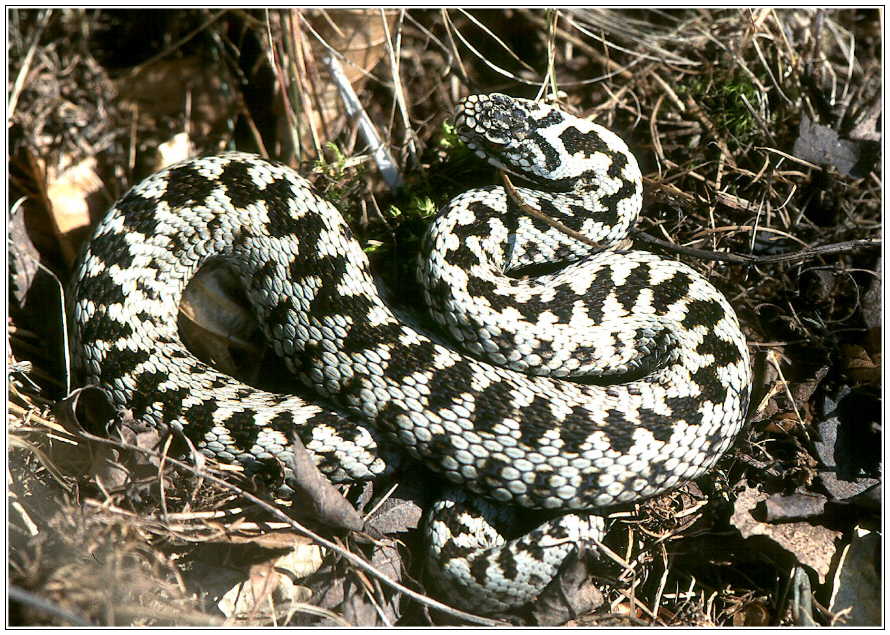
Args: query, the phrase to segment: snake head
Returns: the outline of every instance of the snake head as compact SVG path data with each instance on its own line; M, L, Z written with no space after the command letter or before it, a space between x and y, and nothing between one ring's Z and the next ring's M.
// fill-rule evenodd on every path
M612 132L590 121L571 115L550 104L494 93L467 97L458 107L455 120L456 131L467 146L490 164L534 183L544 189L559 191L573 190L599 191L610 196L620 191L638 192L640 175L637 163L624 142Z
M487 95L471 95L458 106L455 121L458 134L463 141L469 145L476 143L498 149L520 143L531 132L529 111L527 104L534 104L526 100L514 98L502 94L494 93Z
M462 141L479 156L487 160L491 165L525 177L534 177L534 174L529 174L533 159L524 143L534 132L536 124L535 113L542 106L526 99L515 98L499 93L482 95L470 95L458 106L455 117L456 132Z

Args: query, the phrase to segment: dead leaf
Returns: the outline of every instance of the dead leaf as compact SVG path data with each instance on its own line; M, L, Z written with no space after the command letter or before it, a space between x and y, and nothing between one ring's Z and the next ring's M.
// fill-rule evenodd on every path
M835 473L828 471L821 471L818 475L819 480L822 485L835 501L844 501L856 498L864 494L873 488L878 488L878 493L880 490L880 480L872 478L858 478L853 481L838 478Z
M286 554L278 558L275 562L275 567L281 571L286 573L296 580L300 580L314 573L322 566L324 550L308 538L298 535L293 535L293 544L291 550Z
M345 594L344 590L346 577L343 561L335 561L334 558L329 557L318 570L304 581L305 585L312 591L311 600L312 605L322 609L333 610L340 606L344 600ZM318 620L307 616L301 618L297 616L298 624L310 624Z
M882 539L880 533L860 526L854 528L850 543L844 547L832 582L831 602L829 606L832 613L842 615L837 624L845 626L880 626L882 622L882 577L880 569Z
M65 262L70 265L75 259L78 253L78 245L71 239L77 231L89 227L91 223L89 198L101 190L104 185L96 173L97 163L95 157L89 157L71 165L71 158L61 158L59 165L46 165L46 196L51 206L49 210Z
M58 422L75 437L82 437L82 432L87 432L95 436L106 437L157 453L162 450L165 437L156 429L140 423L123 413L117 413L104 389L92 386L74 390L66 399L55 404L54 411ZM59 447L66 455L53 455L60 463L64 463L68 454L78 452L82 458L89 457L89 464L79 472L85 478L97 478L108 491L117 491L143 479L151 479L157 476L160 458L141 452L133 452L101 443L93 443L88 446L89 452L84 452L84 446Z
M821 517L824 512L827 500L825 496L819 494L801 493L796 493L788 496L780 495L772 495L765 502L765 521L771 523L813 519Z
M33 281L37 275L40 258L39 253L28 235L25 224L23 209L19 207L17 211L9 215L7 243L8 253L10 293L10 302L15 301L20 306L24 306Z
M383 534L401 533L410 531L420 526L424 511L414 500L391 497L368 519L367 524Z
M604 604L604 599L602 594L595 584L590 572L592 568L599 559L598 553L593 549L573 549L563 562L557 574L543 591L531 609L532 616L538 626L558 626L592 612Z
M401 594L394 592L388 587L374 583L374 579L355 569L352 575L346 576L345 593L342 609L343 617L351 624L362 627L389 626L396 624L401 614L400 610ZM403 565L400 552L395 545L385 542L379 542L374 545L370 563L392 580L401 581Z
M868 412L874 398L866 392L855 390L848 386L842 386L834 394L822 396L821 419L814 424L813 444L821 466L817 475L824 489L837 501L849 501L880 485L880 432L879 411L874 411L875 420L871 421Z
M881 343L881 337L883 321L882 266L882 258L879 257L875 265L876 276L872 280L867 289L861 296L861 312L868 331L865 339L866 347L878 366L880 366L882 350Z
M815 269L807 272L805 276L801 281L802 290L802 294L810 303L817 304L828 302L835 299L842 288L842 282L846 279L840 272L822 269Z
M733 614L732 619L733 626L761 627L770 626L772 621L770 610L767 604L761 601L752 601L746 603L741 610Z
M771 426L773 430L786 434L794 427L800 424L801 418L805 424L810 420L810 399L822 382L827 376L830 368L827 364L820 367L808 378L801 381L788 382L787 385L777 369L778 360L765 365L766 373L765 383L770 384L770 389L761 401L751 422L769 421L767 428Z
M841 536L841 532L805 522L774 524L762 522L756 519L753 513L758 504L763 503L769 498L767 494L746 486L737 497L731 521L745 539L760 537L768 540L775 548L770 555L788 565L786 554L791 555L791 560L810 567L819 575L820 582L824 583L829 572L832 558L836 550L835 543Z
M321 81L314 81L311 86L312 98L306 101L303 116L290 123L284 115L278 117L279 124L283 129L292 123L300 127L299 137L317 138L321 146L339 132L333 124L339 120L343 121L344 106L336 84L326 75L322 61L332 50L343 56L341 66L354 90L360 92L374 68L387 56L386 35L395 33L400 10L396 9L326 9L310 10L296 9L300 18L286 21L286 25L294 30L292 41L305 44L301 53L313 76L322 70ZM288 138L291 134L290 130L281 130L279 138ZM308 27L301 25L304 19ZM289 53L283 50L283 56Z
M217 607L229 620L238 621L243 620L255 625L258 620L286 621L293 611L293 605L308 601L312 592L307 588L296 584L290 576L280 570L279 559L251 565L248 579L232 587L218 602Z
M374 510L366 519L366 526L370 527L384 535L408 532L418 528L422 522L424 511L424 505L427 501L428 492L424 486L424 480L425 476L414 472L409 468L405 470L404 475L395 491Z
M228 536L228 540L233 544L254 544L265 549L274 550L281 550L290 549L297 545L309 545L314 544L311 539L303 535L287 529L282 530L262 531L262 533L233 533Z
M847 344L840 347L844 357L844 365L851 379L857 382L869 384L876 386L881 385L882 374L880 364L875 361L863 347L852 344Z
M189 138L188 134L184 132L180 132L175 135L168 141L158 145L158 149L159 157L157 165L158 170L162 169L179 162L188 159L194 155L194 147Z
M245 296L243 286L236 274L226 264L216 261L203 266L186 287L180 305L179 327L185 343L194 354L224 373L248 383L256 384L256 378L262 366L265 348L257 320Z
M317 468L311 456L297 435L293 434L291 440L292 457L288 465L293 473L293 480L288 480L287 484L295 491L295 498L311 508L316 519L327 527L359 531L364 527L364 521L349 501L344 498L337 489Z
M228 536L228 543L239 546L229 551L222 561L226 563L225 569L217 572L215 567L220 563L220 549L226 545L219 542L206 546L212 555L199 576L199 585L209 592L216 588L219 597L218 608L231 620L255 625L259 622L287 623L294 611L294 604L308 602L312 591L301 583L302 579L316 572L323 562L323 550L309 538L301 534L286 529L249 535L235 533ZM218 576L229 581L222 589L215 583ZM260 549L251 549L253 545ZM233 581L232 574L237 576Z
M873 167L879 154L875 154L875 143L866 141L854 141L841 139L836 131L829 127L813 122L804 113L801 118L798 137L795 141L793 153L796 157L815 164L831 166L841 174L860 178L866 176Z
M161 128L167 118L182 118L188 114L188 122L184 121L192 139L199 145L203 146L208 138L222 137L226 134L228 124L236 114L238 106L234 93L230 87L238 83L227 73L225 64L208 64L198 55L161 59L139 67L134 71L114 80L114 84L123 105L131 110L142 128Z

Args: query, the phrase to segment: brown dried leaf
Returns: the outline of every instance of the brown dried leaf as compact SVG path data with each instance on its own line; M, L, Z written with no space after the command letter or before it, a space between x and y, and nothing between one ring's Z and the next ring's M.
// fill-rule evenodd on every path
M400 594L393 592L387 587L379 585L356 569L353 575L348 576L345 585L345 599L342 607L343 617L351 624L362 627L389 626L395 625L400 616ZM370 563L392 580L401 581L401 574L403 566L400 553L394 544L381 542L375 543ZM382 598L375 593L376 588L386 595ZM376 596L372 602L371 595ZM378 606L383 615L378 611Z
M845 501L859 497L877 488L874 494L880 496L880 480L875 478L859 477L852 480L839 479L836 473L830 470L823 470L818 473L819 481L823 487L835 501ZM868 499L861 501L868 505Z
M879 532L869 530L863 527L855 527L852 534L851 542L844 547L833 580L830 609L835 614L843 612L843 616L838 623L844 626L880 626L882 618L881 602L882 598L882 580L880 568L882 539Z
M732 619L733 626L764 627L772 624L771 612L769 606L765 602L754 600L756 601L747 602L741 610L733 614Z
M231 620L253 625L268 621L279 624L286 623L294 611L293 603L307 602L312 592L299 582L316 571L323 561L321 548L304 535L288 530L279 530L255 535L227 534L227 543L239 546L233 549L222 542L206 545L201 565L192 569L193 582L212 595L221 598L218 607Z
M237 84L228 73L224 64L209 65L199 56L162 59L137 68L134 72L113 80L122 103L137 115L142 127L159 127L166 117L182 118L185 111L185 104L190 104L188 127L193 137L199 142L207 137L224 136L229 121L233 118L237 110L237 103L233 92L229 87Z
M287 22L295 28L292 37L295 42L309 44L303 52L306 66L312 69L309 76L324 68L322 61L332 49L342 55L341 66L353 89L358 93L365 84L371 71L387 56L386 39L387 27L391 35L395 30L400 10L394 9L344 9L296 10L312 29L302 27L300 18ZM345 110L336 84L324 75L320 81L312 81L312 99L304 113L305 117L293 122L301 128L301 136L308 135L310 126L322 145L339 132L332 125ZM283 115L279 120L282 126L289 124ZM284 139L290 135L290 131L282 131ZM319 36L324 43L318 41L313 32Z
M294 475L294 481L288 483L294 490L301 503L310 506L318 521L329 527L358 531L364 527L364 520L355 509L317 468L311 456L295 433L291 440L292 457L290 467Z
M248 382L256 379L261 367L264 351L257 321L244 295L243 286L234 272L222 263L216 262L204 266L186 287L180 305L180 316L179 325L184 341L192 352L224 373Z
M58 422L67 430L77 437L82 436L82 432L88 432L96 436L106 436L157 453L161 451L164 439L157 429L139 423L130 417L116 412L104 390L93 385L73 391L66 399L57 403L54 409ZM129 452L100 442L89 446L90 464L81 472L85 477L98 479L107 490L112 491L123 488L134 480L144 476L156 475L161 461L157 457L141 452ZM78 448L79 452L83 453L83 448Z
M417 528L421 523L424 511L414 500L398 499L394 497L386 501L368 520L368 524L382 534L403 533Z
M779 495L772 495L765 502L766 515L765 520L770 523L817 518L823 514L827 500L825 496L818 494L798 493L787 496Z
M276 550L289 549L297 545L310 545L314 542L309 538L301 534L285 529L283 530L264 531L261 533L255 534L237 533L228 535L228 541L234 544L254 544L265 549Z
M773 545L775 549L769 555L780 561L787 560L786 554L790 554L793 560L814 569L819 576L820 582L824 583L829 572L832 558L836 550L835 542L842 536L841 532L804 522L776 524L765 523L756 519L752 513L759 504L767 500L769 496L753 488L745 487L737 498L733 514L730 521L740 532L744 538L751 539L761 537L768 540L763 546Z
M316 572L321 566L323 561L323 550L310 539L296 534L291 534L292 546L290 551L275 560L275 567L296 580L301 579Z
M97 163L93 156L71 165L71 158L62 159L60 168L52 165L46 166L46 197L50 204L49 213L66 263L71 264L77 256L78 248L73 238L79 231L91 225L89 198L101 190L104 185L96 173Z
M869 354L863 347L852 344L848 344L841 347L844 358L844 365L850 377L856 382L870 384L878 387L881 383L882 375L880 363L880 354L878 354L877 360L873 360Z
M287 559L293 559L292 553L287 555L251 565L248 579L235 585L224 594L217 606L230 620L255 624L259 621L273 620L277 623L282 620L286 620L293 611L293 605L308 601L312 592L306 587L296 584L286 568L288 564Z
M194 149L187 133L181 132L175 135L168 141L158 145L159 158L157 168L161 169L194 156Z
M875 420L870 421L867 409L872 398L847 386L842 386L835 394L823 396L822 410L823 418L815 423L812 438L814 448L821 465L817 475L821 485L833 499L846 501L865 495L860 502L871 507L871 500L880 491L873 491L880 483L880 430L876 427L878 414L874 413Z
M341 605L345 596L345 573L342 561L336 562L330 557L326 562L322 564L321 568L306 581L306 585L312 592L311 601L313 605L326 610L335 609ZM301 621L301 623L310 623L309 619Z
M538 626L552 626L561 625L593 611L603 605L604 601L602 594L593 581L590 571L598 559L596 551L589 549L573 550L563 562L558 573L540 595L530 612Z
M39 254L26 230L23 211L20 207L17 212L9 215L8 236L9 279L11 292L10 299L24 306L33 281L37 274L40 258Z
M311 11L305 18L327 44L345 57L344 72L357 93L367 79L367 74L386 56L386 32L382 19L384 15L391 33L395 27L399 12L395 10L382 11L375 9L333 9ZM313 52L320 57L328 51L321 43L313 40Z
M880 367L882 350L881 343L881 337L883 321L883 301L881 272L882 268L882 258L878 258L875 268L877 274L870 283L867 290L861 295L861 310L864 322L868 330L865 340L866 346L873 359Z
M772 364L767 364L766 369L773 369L773 382L767 394L762 400L752 421L770 421L766 429L786 433L801 423L801 418L805 424L811 419L810 406L810 399L829 372L829 365L821 366L810 378L802 381L790 382L786 385Z
M874 164L878 155L874 153L881 145L866 141L854 141L841 139L836 131L829 127L813 122L804 114L801 118L798 138L795 140L793 153L797 157L817 164L831 166L842 174L854 176L858 178L866 176Z

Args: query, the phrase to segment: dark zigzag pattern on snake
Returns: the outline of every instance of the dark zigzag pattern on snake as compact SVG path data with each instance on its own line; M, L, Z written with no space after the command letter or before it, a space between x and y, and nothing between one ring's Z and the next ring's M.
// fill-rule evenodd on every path
M468 352L459 354L399 320L379 298L366 259L340 214L291 169L250 155L235 153L180 163L132 188L98 225L78 265L71 302L75 359L85 382L106 386L116 403L155 425L182 431L206 454L256 470L288 454L288 434L295 428L322 468L335 480L368 479L385 471L388 457L379 444L393 444L445 475L450 482L497 502L542 509L595 510L657 494L709 469L727 448L743 422L750 386L747 349L729 302L690 267L643 252L596 251L518 213L501 188L482 188L456 198L443 209L423 242L428 255L419 272L432 315ZM535 184L517 191L529 203L606 246L620 240L639 212L640 185L637 164L623 143L609 131L545 105L495 95L469 97L456 117L462 138L481 156ZM226 259L236 268L270 343L295 375L318 396L317 404L244 386L194 359L178 338L175 315L182 290L197 269L210 259ZM542 541L576 542L602 525L591 515L569 515L505 546L485 539L472 549L435 517L430 520L437 579L447 597L483 611L499 611L533 597L565 556L565 546L541 547ZM564 270L530 281L505 277L503 272L555 259L566 262ZM476 526L475 500L457 495L436 509L451 509L457 524ZM623 383L601 386L570 381L580 375ZM543 326L521 327L543 316Z

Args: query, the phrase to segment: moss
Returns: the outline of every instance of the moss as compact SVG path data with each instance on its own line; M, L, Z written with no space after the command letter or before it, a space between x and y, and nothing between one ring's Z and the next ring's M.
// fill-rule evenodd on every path
M694 79L687 84L680 85L678 92L692 98L706 113L719 131L734 139L740 145L746 144L757 130L756 119L744 102L745 101L756 109L758 90L748 75L737 71L728 77L722 78L718 75L709 75Z
M430 148L422 160L424 168L406 176L405 184L397 193L387 210L387 216L394 219L399 223L418 221L425 221L434 216L441 207L454 197L476 185L476 180L485 175L485 169L481 174L479 169L480 161L459 139L452 124L446 122L442 126L438 140Z
M313 173L321 176L315 183L324 197L341 211L348 216L352 200L357 188L361 185L361 178L367 171L367 163L354 161L346 156L335 143L329 142L324 145L328 156L316 160L313 164Z

